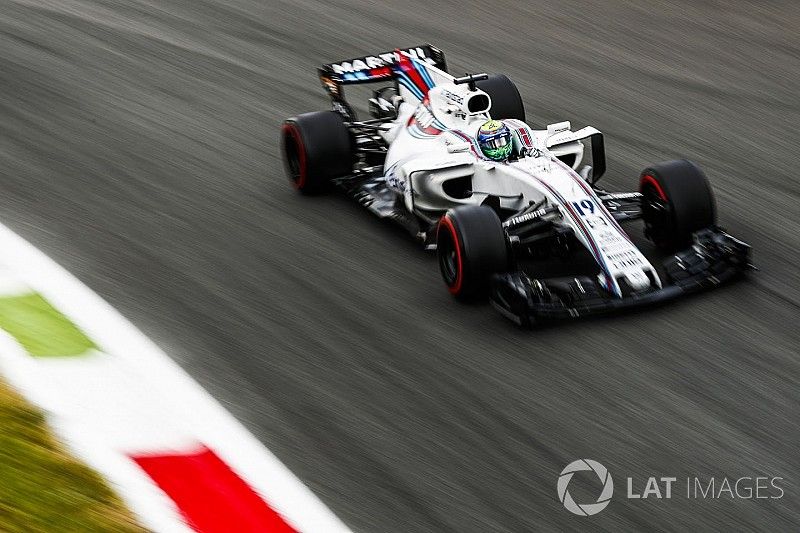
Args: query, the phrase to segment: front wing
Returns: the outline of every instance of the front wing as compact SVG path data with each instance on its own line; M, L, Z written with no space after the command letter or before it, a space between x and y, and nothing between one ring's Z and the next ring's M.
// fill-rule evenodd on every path
M520 271L497 274L492 279L491 302L503 315L521 325L528 326L541 321L578 317L606 313L661 303L686 295L715 287L738 277L753 267L750 261L750 246L732 237L718 228L708 228L695 233L693 237L694 243L692 247L677 254L665 261L664 266L668 284L659 289L626 295L621 298L613 297L587 276L541 280L529 278L524 272Z

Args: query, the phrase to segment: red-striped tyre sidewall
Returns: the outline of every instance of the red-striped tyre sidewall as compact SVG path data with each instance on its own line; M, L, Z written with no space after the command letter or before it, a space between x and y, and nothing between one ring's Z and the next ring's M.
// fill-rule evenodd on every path
M308 170L307 163L307 157L304 143L300 132L294 123L287 121L282 125L282 148L284 156L284 163L292 181L292 185L298 190L302 190L306 187ZM287 147L286 143L287 137L291 137L296 147L296 151L298 168L296 175L288 160Z
M455 224L446 214L440 220L437 232L437 243L441 238L441 232L446 231L450 235L455 251L456 259L455 263L456 273L455 279L451 282L445 279L449 292L454 295L458 296L461 292L463 287L464 275L463 244L460 240Z

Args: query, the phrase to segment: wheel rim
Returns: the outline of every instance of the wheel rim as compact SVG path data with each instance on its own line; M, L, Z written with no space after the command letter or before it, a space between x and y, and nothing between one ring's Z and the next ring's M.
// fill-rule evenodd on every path
M454 249L451 247L442 255L441 264L445 280L448 285L452 285L457 277L456 254Z

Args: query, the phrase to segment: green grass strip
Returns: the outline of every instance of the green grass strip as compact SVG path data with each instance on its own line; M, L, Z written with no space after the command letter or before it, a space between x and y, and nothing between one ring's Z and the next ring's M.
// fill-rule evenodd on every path
M17 533L42 532L54 533L67 532L109 532L122 533L143 531L120 500L111 490L100 476L70 456L48 431L43 415L0 380L0 531Z
M68 319L39 294L32 293L24 295L0 298L0 327L11 335L33 356L43 357L58 356L74 356L83 354L96 345Z

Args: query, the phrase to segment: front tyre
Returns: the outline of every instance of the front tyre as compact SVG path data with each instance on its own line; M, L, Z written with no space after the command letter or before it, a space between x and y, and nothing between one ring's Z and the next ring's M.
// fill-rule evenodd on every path
M703 171L695 164L687 160L674 160L653 165L642 171L640 178L640 191L642 195L642 214L645 225L645 235L661 249L671 252L688 246L691 242L693 232L716 225L716 214L714 197L709 183Z
M353 169L354 154L352 137L340 114L333 111L322 111L303 114L285 121L281 129L281 142L284 165L288 176L296 189L305 194L313 194L325 191L331 180L351 173Z
M469 300L487 296L491 274L508 271L510 258L505 232L498 216L491 208L480 206L461 206L450 210L440 219L437 232L437 254L441 273L450 293L460 300Z

